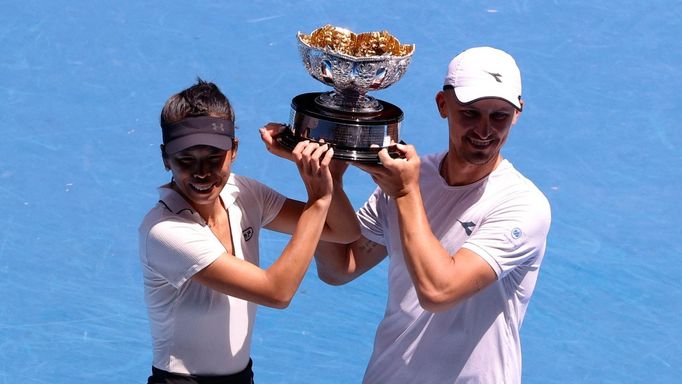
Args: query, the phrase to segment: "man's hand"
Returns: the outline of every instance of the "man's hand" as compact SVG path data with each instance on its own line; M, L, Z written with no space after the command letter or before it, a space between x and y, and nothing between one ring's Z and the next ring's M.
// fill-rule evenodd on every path
M372 178L382 189L387 194L393 198L399 198L419 188L420 160L413 145L396 144L396 147L402 156L401 158L392 158L388 153L385 147L377 154L383 166L354 163L357 167L370 174Z

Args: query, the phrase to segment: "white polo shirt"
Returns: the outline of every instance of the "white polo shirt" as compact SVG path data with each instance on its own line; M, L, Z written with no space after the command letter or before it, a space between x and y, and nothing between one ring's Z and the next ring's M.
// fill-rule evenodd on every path
M192 280L192 276L210 264L226 251L199 214L176 192L167 186L159 188L160 201L144 218L139 228L139 246L144 282L144 294L147 305L153 345L153 366L170 372L209 375L226 375L244 370L249 361L252 330L256 312L256 304L220 293ZM227 210L230 222L235 256L258 266L259 262L259 230L277 216L286 198L272 189L252 179L232 174L220 195Z
M462 247L472 250L490 265L497 275L497 281L446 311L435 313L428 312L420 306L412 280L405 264L399 229L397 210L394 201L378 189L358 212L364 236L372 241L385 245L390 256L389 269L389 293L385 315L376 332L374 348L364 379L365 384L402 383L441 384L452 383L519 383L521 379L521 348L519 332L530 298L533 292L545 249L546 238L550 224L550 206L545 196L505 159L487 178L466 186L449 186L439 174L439 165L445 153L423 156L420 178L421 192L430 227L444 248L452 255Z

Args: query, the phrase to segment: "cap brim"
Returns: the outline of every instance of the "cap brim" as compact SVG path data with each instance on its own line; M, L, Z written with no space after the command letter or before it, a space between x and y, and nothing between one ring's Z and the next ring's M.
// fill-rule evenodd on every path
M221 134L197 133L195 134L187 135L173 140L164 145L167 154L172 154L197 145L206 145L221 149L226 151L231 149L233 141L231 137Z
M483 99L488 99L490 98L503 100L508 102L513 105L516 109L521 110L522 108L520 102L520 95L516 94L513 90L500 89L500 87L484 87L480 86L464 87L455 87L454 89L457 100L464 104L468 104Z

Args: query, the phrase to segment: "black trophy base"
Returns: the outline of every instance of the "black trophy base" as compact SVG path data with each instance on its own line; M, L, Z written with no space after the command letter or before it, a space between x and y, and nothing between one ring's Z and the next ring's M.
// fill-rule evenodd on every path
M291 123L287 130L277 137L278 142L287 149L292 150L299 141L308 140L319 142L323 141L334 148L334 158L347 161L371 164L381 164L377 153L383 148L387 148L391 157L400 157L400 152L391 144L399 142L400 123L403 118L403 113L397 106L377 99L381 106L381 110L374 112L357 112L326 108L320 105L316 100L322 93L307 93L296 96L292 101Z
M351 150L343 148L340 148L332 143L328 143L334 150L334 154L333 158L341 160L370 164L382 164L377 153L383 148L371 148L364 150ZM298 143L298 142L310 139L295 136L289 128L277 137L278 143L289 150L292 151ZM402 156L395 146L386 147L391 158L399 158Z

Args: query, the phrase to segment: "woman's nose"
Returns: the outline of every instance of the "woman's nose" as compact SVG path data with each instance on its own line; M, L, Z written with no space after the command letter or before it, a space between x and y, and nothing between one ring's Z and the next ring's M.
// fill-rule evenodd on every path
M193 171L193 176L198 178L202 178L206 177L210 175L210 167L204 162L197 162L197 163L194 170Z

